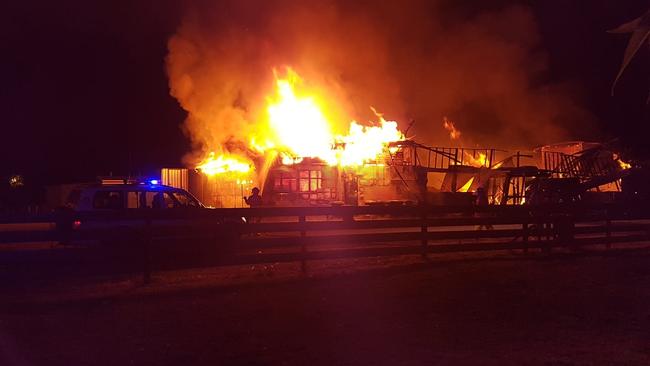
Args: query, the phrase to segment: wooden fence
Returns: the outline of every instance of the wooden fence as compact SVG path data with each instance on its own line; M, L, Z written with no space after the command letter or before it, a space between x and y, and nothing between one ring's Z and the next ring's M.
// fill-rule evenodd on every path
M642 242L650 238L650 215L643 205L620 205L564 205L544 207L518 206L459 207L443 206L379 206L233 209L139 210L121 212L63 213L34 217L0 217L0 243L47 241L77 242L99 240L125 244L144 249L132 252L144 254L145 280L156 263L148 259L159 250L159 243L173 241L178 247L194 241L203 243L203 250L210 249L219 256L218 264L245 264L288 261L300 261L305 271L309 260L368 256L384 256L418 254L425 257L431 253L519 249L525 252L534 248L549 252L555 247L602 245L607 248L619 243ZM75 222L78 230L70 229Z

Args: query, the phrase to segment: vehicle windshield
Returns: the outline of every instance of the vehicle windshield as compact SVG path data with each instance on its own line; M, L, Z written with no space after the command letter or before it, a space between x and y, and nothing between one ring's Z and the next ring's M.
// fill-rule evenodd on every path
M176 200L176 201L180 207L200 207L198 201L188 194L184 192L173 192L172 195Z

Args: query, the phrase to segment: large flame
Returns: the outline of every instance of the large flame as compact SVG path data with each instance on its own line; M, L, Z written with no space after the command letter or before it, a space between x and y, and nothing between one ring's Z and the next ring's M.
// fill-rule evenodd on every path
M276 79L276 95L269 99L269 105L267 109L272 136L268 136L277 142L269 144L285 150L295 157L317 157L332 165L336 163L336 155L333 148L334 140L329 122L313 97L309 96L298 97L295 89L297 84L302 81L295 72L289 68L286 79Z
M338 155L338 163L343 166L360 165L375 160L383 153L390 142L403 140L405 138L402 132L398 129L396 121L386 121L380 114L376 113L377 117L380 119L379 126L363 126L352 120L348 136L338 137L344 144Z
M332 121L328 116L325 109L318 101L316 96L302 93L301 87L302 81L296 72L291 69L287 69L286 77L280 78L276 75L274 94L267 98L266 114L269 120L259 123L255 135L249 139L249 150L263 154L269 151L277 152L285 165L299 163L304 158L317 158L330 165L357 166L376 161L384 152L390 142L404 140L405 136L398 128L397 123L393 121L386 121L381 114L372 109L379 121L370 126L361 125L355 121L351 121L346 135L335 134ZM247 158L231 155L215 157L213 153L199 165L199 169L210 175L231 171L246 172L251 168Z
M396 122L384 120L381 114L374 112L379 119L378 125L372 126L363 126L355 121L351 121L347 135L336 135L333 131L333 124L322 107L313 96L301 95L298 89L303 80L292 70L288 68L286 78L276 78L276 91L275 96L269 99L269 104L267 109L272 141L268 141L262 146L270 146L281 150L284 163L298 162L305 157L318 158L331 165L339 165L343 166L360 165L377 159L382 153L390 142L404 140L404 135L398 130Z
M197 166L197 169L209 176L230 172L243 173L248 173L251 169L251 163L247 162L242 158L232 155L221 155L215 158L215 153L211 152L206 159Z

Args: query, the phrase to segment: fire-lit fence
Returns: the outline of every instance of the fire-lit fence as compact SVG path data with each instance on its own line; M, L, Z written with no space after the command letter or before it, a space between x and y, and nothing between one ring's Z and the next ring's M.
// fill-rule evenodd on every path
M354 257L364 257L451 252L519 249L525 251L536 249L548 251L555 247L577 247L589 245L611 246L618 243L643 242L650 238L650 214L641 207L614 205L574 205L547 207L511 206L465 207L433 206L382 206L236 209L136 210L119 213L72 213L35 217L5 217L1 219L0 243L51 241L70 243L104 242L108 248L119 247L136 256L143 253L147 269L156 267L156 261L148 258L164 259L160 254L175 248L195 250L202 256L214 258L213 264L232 264L299 261L305 266L308 260Z

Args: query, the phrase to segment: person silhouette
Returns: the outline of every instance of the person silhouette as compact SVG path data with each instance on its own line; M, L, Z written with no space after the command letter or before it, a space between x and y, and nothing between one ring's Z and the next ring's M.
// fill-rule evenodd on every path
M252 208L257 208L262 206L262 198L259 188L255 187L252 190L252 194L248 197L244 197L244 201ZM247 217L247 222L252 223L257 223L261 222L261 218L254 216ZM255 235L259 235L259 233L255 233Z
M261 197L259 188L255 187L252 190L252 194L248 197L244 197L244 201L252 208L259 207L262 205L262 195Z
M153 196L152 203L152 208L157 209L161 209L166 208L166 205L164 197L162 192L158 192Z

